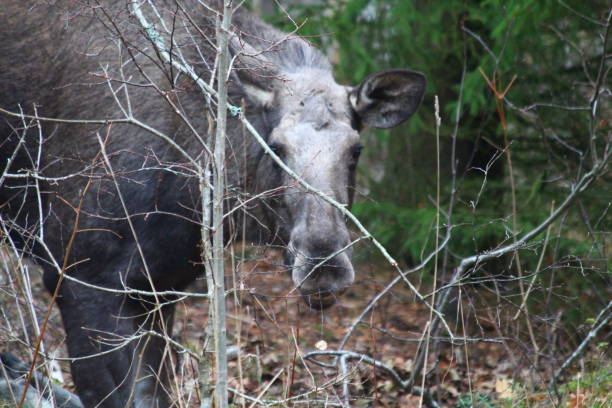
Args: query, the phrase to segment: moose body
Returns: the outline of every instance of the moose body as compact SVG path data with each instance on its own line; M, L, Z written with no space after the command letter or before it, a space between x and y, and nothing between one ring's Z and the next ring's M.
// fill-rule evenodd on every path
M194 164L207 161L206 143L214 126L214 107L191 78L177 71L156 49L150 33L142 28L127 2L43 1L5 0L0 11L0 146L0 211L4 236L43 265L45 285L51 293L55 292L65 328L73 378L85 407L165 407L171 405L165 385L170 374L164 356L165 341L161 337L140 335L147 332L171 333L173 310L172 296L155 297L144 292L181 290L201 274L201 181ZM230 101L238 106L275 153L309 184L347 206L352 203L356 164L360 155L359 130L369 126L384 128L398 125L414 113L422 98L425 85L423 74L407 70L391 70L371 75L355 88L335 83L328 60L306 41L271 28L243 10L235 10L230 45L235 67L228 79ZM311 307L327 307L354 279L347 226L340 211L296 182L275 163L237 118L230 116L227 128L226 171L228 190L227 210L240 207L231 219L246 223L247 238L285 247L286 263L296 286ZM215 20L219 3L155 1L159 15L142 6L151 22L164 18L170 31L156 24L160 34L197 72L208 83L215 66Z

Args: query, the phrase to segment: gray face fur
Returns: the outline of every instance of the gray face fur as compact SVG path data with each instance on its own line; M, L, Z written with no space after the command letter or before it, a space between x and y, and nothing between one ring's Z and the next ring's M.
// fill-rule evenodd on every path
M350 126L352 117L348 101L348 90L336 83L328 72L312 69L293 74L287 86L282 88L279 97L284 110L279 124L272 133L269 140L270 145L296 173L314 188L328 195L340 203L347 204L352 201L354 172L360 149L358 132ZM282 206L286 215L291 221L292 230L288 232L288 249L286 258L291 266L293 282L306 297L307 302L314 307L333 304L333 295L351 285L355 275L349 258L351 250L342 251L349 243L349 235L343 215L338 210L315 194L305 192L303 187L292 180L284 172L281 176L284 184L289 186L282 198Z
M364 126L384 128L395 126L408 118L416 110L423 96L425 81L422 74L406 70L391 70L370 76L355 89L336 84L329 69L305 67L288 73L282 73L283 81L260 87L246 86L247 93L261 104L272 106L279 120L268 137L268 145L292 170L311 186L350 208L354 193L355 170L361 149L359 130ZM334 304L337 295L352 284L355 274L351 261L350 235L344 217L340 211L317 195L309 192L276 164L270 157L260 162L257 178L266 181L265 186L284 186L283 193L275 198L271 205L277 224L280 241L286 245L285 262L290 269L293 281L309 305L314 308L324 308Z

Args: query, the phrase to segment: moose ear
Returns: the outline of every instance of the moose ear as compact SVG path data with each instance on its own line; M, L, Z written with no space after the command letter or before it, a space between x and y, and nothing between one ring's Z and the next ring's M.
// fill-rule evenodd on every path
M273 103L275 94L274 87L280 75L274 64L267 59L263 53L256 50L247 43L239 40L237 36L233 36L230 41L229 47L231 52L235 59L234 64L233 71L236 75L243 91L250 100L258 105L267 106Z
M416 111L422 100L426 85L425 76L419 72L408 70L395 69L383 71L370 75L358 86L352 89L349 94L349 101L361 124L365 126L380 128L388 128L396 126L408 119Z

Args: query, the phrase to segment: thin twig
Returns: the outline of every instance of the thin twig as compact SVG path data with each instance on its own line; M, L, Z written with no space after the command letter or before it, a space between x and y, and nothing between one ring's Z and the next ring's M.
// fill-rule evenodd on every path
M603 327L607 327L608 323L612 318L612 301L609 301L606 307L601 310L596 317L591 329L587 335L580 344L555 373L550 383L551 388L556 386L558 379L569 366L580 356L584 353L588 344L596 337L598 333Z
M378 360L376 360L366 355L346 350L337 350L333 351L314 351L307 353L304 357L305 359L319 364L320 362L314 357L319 356L327 356L342 357L348 360L358 360L361 362L369 364L377 368L380 368L387 372L398 386L409 391L413 394L418 396L423 395L425 404L430 407L439 407L429 391L416 386L412 386L410 379L406 380L402 380L398 373L391 367Z

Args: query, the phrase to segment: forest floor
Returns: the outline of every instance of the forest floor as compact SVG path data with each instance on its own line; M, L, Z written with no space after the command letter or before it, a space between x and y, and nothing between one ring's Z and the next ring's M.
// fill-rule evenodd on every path
M342 399L342 377L336 368L322 367L302 358L308 353L319 350L337 350L341 340L372 298L395 277L394 272L382 265L359 265L355 284L330 308L323 311L313 310L306 306L294 290L290 277L279 264L281 259L277 253L268 250L253 261L241 264L237 285L241 290L228 300L228 335L230 344L240 344L241 368L236 360L230 363L232 387L265 400L281 400L317 389L319 391L299 400L305 403L339 403ZM532 358L533 352L524 328L515 322L516 332L525 331L524 340L504 328L511 322L516 309L504 310L490 289L476 288L464 294L463 309L447 310L448 322L457 337L463 336L461 313L465 322L465 335L473 340L452 345L448 342L441 342L429 352L428 370L434 369L435 375L430 377L429 390L437 394L443 407L533 406L611 407L612 400L607 391L612 385L612 372L610 363L603 365L605 379L575 390L565 389L563 404L557 405L555 396L546 391L546 385L556 365L542 361L535 364ZM429 308L417 300L407 285L400 281L357 326L344 348L368 356L393 368L403 381L409 378L417 347L430 318ZM374 367L361 360L351 360L349 364L351 407L418 407L420 397L408 393L395 383L389 372ZM177 323L184 339L196 339L201 332L207 304L192 299L185 303L178 315ZM431 285L414 282L423 293L428 293ZM332 362L331 358L320 358L324 362ZM594 354L604 354L601 349Z
M309 309L293 289L289 275L279 267L279 254L270 250L258 254L258 260L246 262L233 269L240 271L239 275L228 279L228 285L239 288L228 295L228 342L240 351L229 362L229 387L267 402L291 399L288 403L277 405L302 407L343 406L343 377L335 367L318 365L303 358L311 351L336 350L342 338L368 303L394 276L388 267L360 265L356 282L331 308L321 311ZM433 369L426 388L435 393L442 407L570 407L575 408L612 407L612 400L607 390L612 389L612 367L604 349L596 349L589 354L589 361L599 361L597 366L581 367L560 389L561 401L546 388L553 366L542 359L535 363L528 338L513 337L509 330L502 330L511 320L515 310L507 311L498 303L486 301L493 295L485 289L474 289L462 302L465 306L449 313L448 323L458 336L464 336L463 324L450 315L463 316L466 336L472 340L452 345L445 340L429 350L428 370ZM399 282L356 327L344 348L382 362L396 372L403 381L409 378L418 344L431 315L427 306L417 300L406 284ZM388 371L374 367L362 359L354 359L347 364L351 407L419 407L420 396L408 393L395 382ZM178 304L173 333L175 339L188 349L200 351L208 316L208 301L191 298ZM183 353L177 353L174 359L178 372L175 384L182 389L187 406L195 406L197 387L192 379L196 364ZM57 311L52 315L45 342L48 351L59 357L66 356L63 331ZM34 296L39 316L43 316L49 299L39 282L34 284ZM252 402L230 393L236 407L250 407ZM72 388L67 364L61 363L66 388ZM5 322L10 312L6 299L0 299ZM203 291L204 281L198 281L193 290ZM595 379L586 379L593 371L601 374ZM331 357L318 357L319 361L332 363Z

